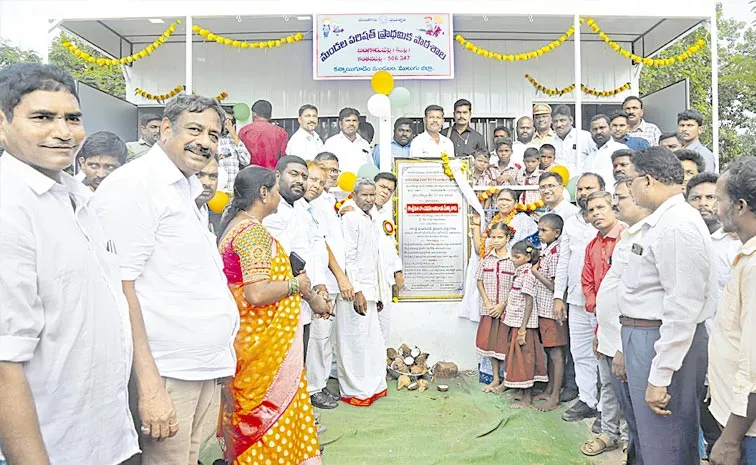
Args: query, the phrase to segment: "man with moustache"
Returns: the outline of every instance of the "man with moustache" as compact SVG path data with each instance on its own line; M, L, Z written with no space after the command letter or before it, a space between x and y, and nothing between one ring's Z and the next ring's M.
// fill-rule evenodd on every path
M394 133L391 145L391 166L393 166L393 157L402 157L406 158L410 157L410 149L413 136L412 121L408 118L398 118L394 124ZM380 166L380 143L374 147L372 154L373 163L377 166Z
M415 158L439 158L442 153L446 153L451 158L454 154L454 144L451 140L440 133L444 123L444 111L442 107L437 105L430 105L425 109L424 116L425 131L415 137L410 148L410 157Z
M683 141L684 148L697 152L705 160L705 171L710 172L717 172L718 162L712 152L700 142L699 138L703 131L703 117L701 113L693 108L677 114L678 127L678 131Z
M630 149L625 145L614 141L611 136L610 119L606 115L600 114L593 117L590 122L590 130L592 138L596 145L597 149L589 154L583 163L582 170L596 173L604 179L612 179L614 170L611 157L614 152L621 149ZM613 191L613 185L610 185L609 192Z
M455 149L454 156L468 156L480 151L486 151L486 145L484 136L470 127L472 105L470 101L465 99L458 99L454 105L454 124L448 128L445 135L453 142Z
M318 108L311 104L305 104L300 107L298 111L298 115L299 128L291 137L287 145L286 152L287 155L296 155L307 161L314 159L317 154L323 151L323 141L315 131L318 125Z
M332 323L333 325L332 312L321 314L313 314L310 325L310 330L305 363L308 390L311 397L311 402L319 408L329 409L338 406L338 395L332 393L325 387L331 371L333 350L331 341ZM318 216L314 208L313 202L323 194L328 176L328 170L322 162L311 160L308 164L308 176L306 184L306 190L302 199L294 204L302 211L301 219L307 226L307 236L310 241L310 256L316 259L316 263L324 279L328 267L329 255L325 235L325 230L320 223L324 218ZM330 301L330 296L326 293L322 293L323 297Z
M590 152L596 149L595 143L593 141L589 132L584 130L575 128L572 114L570 108L565 105L559 105L554 110L552 114L555 136L550 143L556 148L556 163L567 167L571 175L580 173L580 168L583 162ZM580 146L580 153L578 156L578 142Z
M538 103L533 106L533 118L535 129L535 134L533 137L533 142L538 148L545 143L552 143L556 136L551 126L552 122L552 111L551 106L545 103Z
M6 151L0 158L0 304L0 385L3 389L0 398L0 460L12 464L119 464L140 451L128 406L128 382L132 367L131 328L128 319L128 305L122 292L113 238L105 233L91 206L91 190L63 171L71 165L86 135L74 79L58 66L20 62L0 69L0 144Z
M322 150L335 154L338 158L340 169L345 172L357 173L362 166L371 163L372 159L369 143L358 134L360 112L354 108L346 107L341 110L339 114L339 122L340 132L326 140Z
M756 464L756 396L754 386L756 382L752 361L754 356L754 316L756 312L756 262L753 258L756 249L756 158L749 156L734 160L717 182L716 191L718 203L718 211L725 232L737 234L743 245L734 261L732 273L719 307L709 345L709 379L711 390L711 412L723 431L710 454L710 464L715 465L737 465L741 463Z
M219 168L219 164L216 159L212 159L207 166L197 173L197 177L203 187L202 193L197 197L195 201L202 215L206 217L211 233L222 232L217 230L222 216L209 210L207 203L215 194L219 186L225 185L227 176L225 172Z
M647 122L643 118L644 112L642 100L636 96L629 96L623 102L622 109L628 116L628 135L645 139L651 146L659 145L661 131L655 124Z
M374 207L376 192L375 184L372 180L361 178L354 184L353 199L357 208L344 214L342 218L347 275L353 284L355 294L353 302L342 300L337 301L335 339L341 400L355 406L368 406L387 394L385 358L385 350L378 315L380 297L379 282L379 242L370 212Z
M158 115L153 113L148 113L140 116L140 140L127 143L128 153L127 161L131 161L147 153L150 149L159 139L161 122L162 118Z
M597 305L597 295L604 279L612 266L611 257L622 232L627 226L619 221L614 212L612 195L605 191L597 191L589 195L586 200L588 221L599 232L586 247L584 265L581 278L583 291L585 298L585 310L596 315ZM601 433L595 438L585 443L581 449L585 455L593 456L618 448L620 439L623 434L621 426L621 414L611 379L611 365L603 358L607 355L613 357L615 352L607 354L598 351L598 339L594 336L594 351L598 359L598 368L600 384L601 416ZM596 332L601 332L602 328L598 327Z
M303 199L309 174L306 162L298 156L289 155L280 159L276 167L279 177L279 191L282 199L275 213L264 218L262 223L274 238L276 238L287 253L297 253L305 262L305 270L312 283L314 292L312 300L302 303L302 316L304 347L308 347L310 328L313 313L322 314L328 312L327 294L325 284L325 265L322 261L322 255L317 254L316 238L310 225L313 220L312 206ZM333 400L328 408L336 407ZM305 361L307 358L307 350L305 350Z
M594 173L585 173L578 179L576 191L577 203L581 210L575 214L565 219L564 229L561 238L560 254L554 288L554 311L559 321L569 320L570 350L574 363L576 378L580 400L563 414L562 419L568 423L597 416L598 393L596 384L597 374L597 361L593 353L592 345L596 321L596 316L585 308L586 302L580 278L582 274L587 244L596 237L597 231L587 220L586 201L590 193L606 190L604 179Z
M215 239L195 201L204 190L196 175L214 158L226 115L217 100L197 95L180 94L167 102L160 130L160 140L145 155L117 170L102 183L95 193L94 204L107 232L116 244L125 294L128 302L133 335L134 355L132 386L133 411L141 431L142 465L181 465L196 463L200 444L204 438L202 426L207 418L218 414L210 409L219 391L218 380L235 375L236 361L233 343L239 324L239 313L227 284Z
M533 138L535 131L533 120L530 116L522 116L517 120L515 128L516 135L517 137L512 146L512 157L517 163L521 163L524 159L524 151L530 147L539 148L539 146L533 142Z
M704 396L707 335L704 322L714 313L713 290L716 286L709 233L701 217L685 200L681 192L682 168L674 153L663 147L652 147L633 154L632 167L629 171L631 195L638 205L653 211L642 223L642 237L631 247L631 258L617 291L624 358L631 401L625 414L629 417L634 416L637 426L637 436L630 439L639 445L643 464L685 465L699 462L699 402Z
M629 149L622 149L614 151L611 156L614 179L617 180L621 177L627 177L628 171L632 164L631 162L631 158L634 152Z
M78 162L83 176L82 183L87 186L94 192L103 180L114 171L125 163L128 155L128 150L125 143L116 135L110 132L105 131L101 131L88 136L82 145L78 155Z

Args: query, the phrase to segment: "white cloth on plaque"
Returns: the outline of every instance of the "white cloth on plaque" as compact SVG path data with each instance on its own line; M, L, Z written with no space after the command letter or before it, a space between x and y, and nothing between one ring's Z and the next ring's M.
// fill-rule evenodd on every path
M367 315L360 315L353 309L353 302L338 298L336 310L336 321L334 333L334 338L337 360L339 385L342 398L354 398L360 400L368 400L387 389L386 376L385 350L375 301L367 301Z
M468 262L468 266L466 271L464 292L461 304L458 308L457 316L460 318L465 318L475 322L480 322L480 315L481 297L477 285L476 273L480 260L476 251L472 250L471 255Z

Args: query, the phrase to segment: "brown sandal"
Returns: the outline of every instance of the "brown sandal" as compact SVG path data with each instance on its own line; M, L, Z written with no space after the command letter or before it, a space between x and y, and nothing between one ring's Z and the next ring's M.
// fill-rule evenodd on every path
M585 442L581 448L582 453L587 456L596 456L609 451L617 449L619 445L617 440L612 440L608 435L601 433L595 438Z

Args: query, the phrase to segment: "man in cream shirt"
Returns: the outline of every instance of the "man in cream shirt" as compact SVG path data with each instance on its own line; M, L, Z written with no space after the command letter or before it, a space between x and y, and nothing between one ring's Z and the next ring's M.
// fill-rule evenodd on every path
M735 259L732 272L720 301L709 345L709 380L711 396L711 412L723 430L710 455L710 463L724 465L737 464L743 449L745 461L748 465L756 464L756 370L752 361L756 358L756 338L753 332L756 327L756 235L756 158L749 156L736 159L719 178L716 185L719 215L725 233L736 233L744 245Z
M219 391L218 380L235 375L236 361L233 343L239 324L238 310L228 287L215 237L209 230L195 201L204 189L195 174L202 170L215 155L225 115L217 100L195 95L181 94L168 102L161 125L161 139L147 154L121 168L108 177L96 191L94 205L108 234L117 244L124 290L129 303L134 341L134 383L140 427L143 465L185 465L197 462L200 442L205 438L202 429L203 421L218 414L210 408Z
M450 158L454 157L454 144L451 140L440 133L444 123L444 112L442 107L437 105L431 105L425 108L424 119L425 131L414 138L410 150L410 158L440 158L442 153L446 153Z

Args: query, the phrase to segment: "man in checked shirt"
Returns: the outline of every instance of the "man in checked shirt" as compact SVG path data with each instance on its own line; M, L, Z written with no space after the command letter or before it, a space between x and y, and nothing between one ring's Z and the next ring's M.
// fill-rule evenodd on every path
M251 156L243 142L240 140L236 130L236 121L232 113L227 112L222 135L218 142L217 156L219 169L223 169L228 176L224 185L219 185L217 190L232 194L235 180L241 167L245 167L249 165L251 160Z

